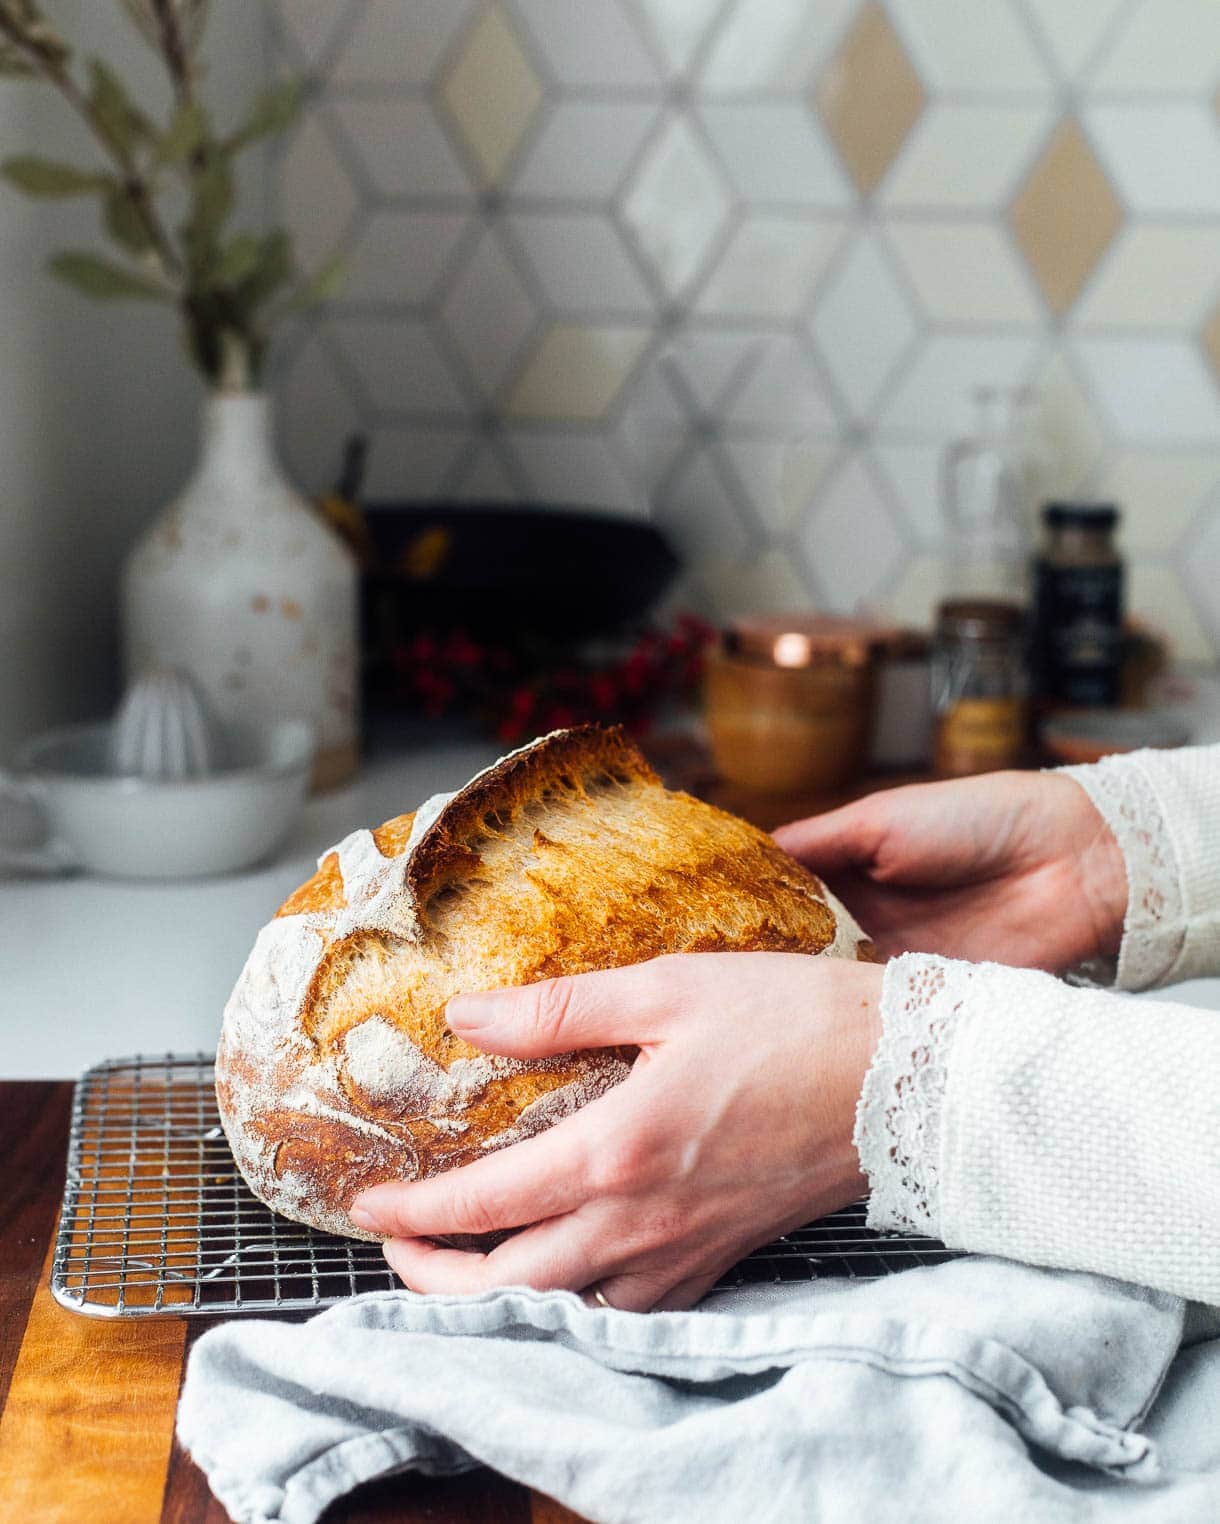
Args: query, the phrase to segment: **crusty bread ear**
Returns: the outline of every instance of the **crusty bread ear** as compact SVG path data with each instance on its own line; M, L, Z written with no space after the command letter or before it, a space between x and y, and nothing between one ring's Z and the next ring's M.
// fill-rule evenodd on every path
M444 1007L454 994L632 963L670 952L760 949L868 957L869 944L817 880L754 827L683 794L666 791L623 731L587 727L548 736L500 761L447 799L343 841L262 933L227 1008L216 1071L221 1114L239 1165L258 1196L287 1215L351 1235L345 1208L358 1190L379 1180L433 1174L543 1129L624 1077L631 1054L609 1050L528 1062L483 1055L448 1029Z

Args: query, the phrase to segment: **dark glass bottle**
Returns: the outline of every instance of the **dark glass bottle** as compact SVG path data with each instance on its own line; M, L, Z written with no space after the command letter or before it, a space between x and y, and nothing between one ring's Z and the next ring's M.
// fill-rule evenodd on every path
M1050 503L1042 510L1047 537L1034 565L1034 605L1033 642L1035 677L1040 698L1050 705L1115 706L1120 698L1124 577L1123 561L1113 541L1120 511L1113 504Z

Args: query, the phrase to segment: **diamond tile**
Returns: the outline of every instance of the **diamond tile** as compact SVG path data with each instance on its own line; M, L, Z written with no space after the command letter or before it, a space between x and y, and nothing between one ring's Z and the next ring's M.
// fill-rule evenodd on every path
M550 327L509 394L508 411L516 417L595 419L607 414L644 350L649 331L638 327L585 326L560 322Z
M1031 463L1032 495L1039 502L1054 498L1086 495L1095 482L1105 446L1105 435L1091 399L1065 352L1055 354L1036 374L1033 381L1038 393L1037 426L1037 460Z
M772 535L785 533L796 523L808 506L837 457L838 447L833 441L804 438L780 439L740 438L725 434L720 444L742 490L748 497L758 519Z
M440 428L416 422L410 425L384 425L376 429L371 437L364 491L370 501L406 501L434 498L445 492L450 474L459 460L469 451L469 434L461 428ZM323 432L330 432L329 420Z
M926 311L935 322L949 324L1032 323L1041 320L1042 309L1036 288L1002 231L989 221L901 221L887 224L887 237Z
M840 419L810 356L796 339L782 335L761 341L762 353L741 388L732 394L724 413L730 423L786 440L804 439L811 435L833 436L840 431Z
M930 338L883 407L880 422L885 429L946 440L960 431L968 416L967 407L974 390L981 385L1014 386L1023 380L1034 358L1037 341L1032 337L991 334L974 336L939 334Z
M935 94L959 91L1046 91L1051 83L1027 30L1009 0L992 0L986 5L963 5L960 0L889 0L889 11L920 76Z
M342 441L365 426L349 386L336 367L330 346L315 333L295 354L285 372L276 379L278 439L292 481L312 498L331 487L338 474Z
M619 419L616 437L643 484L651 493L666 478L692 437L692 425L687 409L662 370L654 362L643 365L629 387Z
M796 314L803 306L815 284L842 242L846 225L842 219L799 221L791 217L748 215L736 229L696 302L697 311L742 317L781 318Z
M614 225L605 216L576 212L522 214L510 219L509 226L534 271L547 302L559 311L648 314L656 307L652 294Z
M945 596L947 580L947 564L941 557L921 553L906 560L895 586L883 600L879 600L877 607L896 623L918 629L929 630L934 625L936 607Z
M858 239L845 263L828 278L820 292L813 323L814 336L834 380L856 418L867 418L886 380L915 337L918 328L906 296L876 235L866 234Z
M484 185L497 184L526 133L543 97L541 84L501 5L493 3L484 11L466 37L439 91L455 126L469 150Z
M891 488L891 492L917 542L927 546L941 545L945 536L942 497L943 485L944 443L931 444L879 444L874 447L873 455L881 475Z
M867 0L826 72L816 94L816 102L832 138L859 191L866 196L878 187L922 112L926 100L924 89L895 29L877 0ZM876 109L879 100L886 102L884 111Z
M995 209L1005 202L1028 165L1050 121L1050 110L1043 104L976 104L936 102L922 115L881 188L878 196L885 206L921 209Z
M662 51L673 74L682 74L687 70L711 23L722 8L722 0L638 0L639 8Z
M743 565L736 561L705 563L700 566L700 577L712 598L717 616L721 620L740 614L786 614L810 607L810 595L792 555L781 549L770 549L750 563Z
M675 547L686 563L697 568L703 563L739 563L754 547L754 534L743 522L740 509L715 460L713 449L706 447L697 450L654 506L654 518L673 540Z
M1220 266L1220 226L1170 226L1142 223L1128 223L1108 252L1073 310L1074 323L1112 327L1194 327L1201 321L1215 287Z
M1208 103L1163 101L1155 103L1095 104L1084 111L1085 122L1098 153L1128 208L1136 214L1220 213L1220 138L1215 115Z
M675 297L684 291L702 266L729 213L729 198L717 173L687 121L675 117L652 146L623 203L622 213L642 250L649 256L666 290Z
M1076 120L1068 117L1058 127L1026 178L1010 210L1010 224L1017 243L1053 312L1064 313L1071 305L1117 233L1122 220L1122 209L1106 176Z
M1220 385L1220 302L1217 302L1202 330L1201 339L1204 352L1212 368L1218 385Z
M277 0L276 6L284 34L306 64L311 67L317 64L336 32L338 24L345 14L344 8L330 0Z
M1174 658L1183 661L1215 661L1216 652L1213 643L1204 629L1183 586L1183 580L1173 568L1133 558L1128 565L1126 600L1130 613L1153 630L1168 637ZM1213 599L1215 583L1214 574L1211 580ZM1198 567L1193 578L1198 581Z
M1220 447L1210 452L1125 451L1112 460L1102 482L1101 497L1119 502L1123 511L1122 540L1128 552L1148 551L1164 554L1180 545L1205 500L1220 489Z
M581 0L578 23L574 23L571 0L515 0L516 7L529 27L533 39L561 85L577 87L625 88L645 86L657 83L658 69L636 26L618 0Z
M1081 73L1105 42L1114 20L1130 0L1073 0L1066 5L1063 0L1023 0L1047 44L1063 78L1071 80Z
M279 209L285 223L292 229L294 253L302 268L312 272L332 257L348 235L357 211L358 199L349 176L318 116L309 116L294 135L282 164L279 183Z
M852 188L815 117L800 100L705 104L701 111L702 120L740 197L753 205L770 202L807 206L846 207L852 200Z
M536 431L515 431L511 436L511 448L529 480L539 502L569 506L580 505L638 515L647 514L647 503L627 476L608 439L601 433Z
M368 406L388 415L414 414L425 415L464 413L467 405L427 325L421 320L407 316L390 319L343 316L333 322L334 335L349 368L356 377Z
M336 100L331 109L342 125L377 194L389 197L469 194L469 181L427 102L414 98Z
M1140 0L1090 79L1091 90L1155 94L1171 92L1202 94L1215 86L1220 48L1220 23L1215 0Z
M1216 575L1216 567L1220 565L1220 495L1215 495L1201 510L1198 527L1177 561L1183 580L1193 595L1196 607L1202 615L1209 629L1213 646L1220 650L1220 580Z
M449 493L453 501L465 503L494 503L511 504L519 501L521 495L509 472L500 450L496 445L488 443L480 446L470 453Z
M799 544L823 607L837 613L859 613L879 598L897 575L905 558L906 548L885 496L861 457L853 456L830 482L799 532Z
M691 417L697 417L701 412L710 415L722 412L730 396L737 392L743 379L756 367L766 348L768 339L754 333L695 328L680 332L657 356L655 364L676 397L688 404Z
M450 288L442 310L447 329L479 389L488 397L496 392L520 356L537 318L532 300L495 230L486 230L470 259Z
M405 7L400 0L364 0L356 25L340 53L330 77L339 85L361 84L418 85L430 79L453 40L472 13L474 0L413 0Z
M420 304L432 298L448 262L470 224L470 218L462 212L434 212L418 209L409 211L379 210L371 216L356 242L345 269L341 299Z
M1184 339L1081 338L1075 349L1102 404L1119 434L1131 443L1213 443L1220 435L1220 392L1197 347Z
M524 160L514 179L513 190L518 194L551 199L607 199L615 193L658 116L657 105L643 102L605 102L562 100L546 116L533 141L524 149Z
M719 31L702 72L701 85L705 94L720 96L749 95L759 93L802 90L836 44L851 13L856 0L818 0L814 5L805 0L737 0Z

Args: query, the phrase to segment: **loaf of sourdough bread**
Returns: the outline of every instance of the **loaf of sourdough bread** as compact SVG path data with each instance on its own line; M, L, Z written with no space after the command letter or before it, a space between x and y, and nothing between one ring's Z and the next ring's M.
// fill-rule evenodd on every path
M766 950L870 958L872 949L842 905L759 829L686 795L666 790L622 730L588 727L551 734L501 760L457 792L341 842L261 932L226 1008L216 1067L219 1111L238 1166L258 1198L289 1218L358 1238L345 1210L358 1191L385 1180L429 1176L538 1132L607 1090L627 1074L632 1053L607 1049L527 1062L482 1054L446 1027L445 1003L456 994L618 966L677 951Z

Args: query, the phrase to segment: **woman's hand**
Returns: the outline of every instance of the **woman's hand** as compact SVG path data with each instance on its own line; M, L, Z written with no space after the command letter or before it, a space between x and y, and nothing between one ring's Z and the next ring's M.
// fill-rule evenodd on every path
M1082 788L1071 779L1051 774L1000 772L976 778L900 788L870 796L838 810L783 827L774 834L780 845L826 878L887 957L910 950L1061 971L1092 958L1118 952L1127 900L1126 872L1117 842Z
M362 1228L391 1235L385 1257L407 1285L422 1292L476 1292L510 1284L584 1291L596 1286L615 1308L688 1307L748 1251L858 1198L866 1191L851 1138L857 1099L877 1040L882 971L878 966L793 954L725 953L665 957L635 966L454 999L446 1012L453 1031L487 1052L534 1058L586 1047L637 1045L640 1053L625 1082L547 1132L427 1181L379 1185L356 1197L350 1216ZM425 1236L484 1233L523 1228L487 1254L440 1248Z

